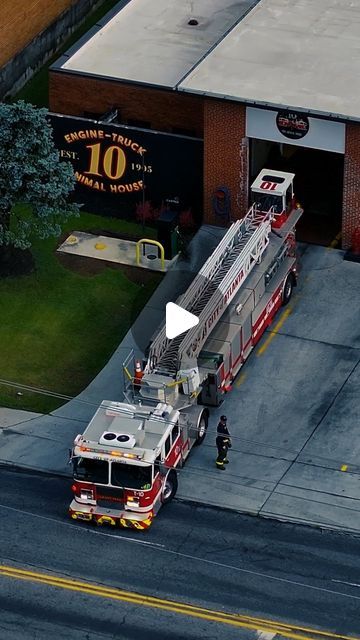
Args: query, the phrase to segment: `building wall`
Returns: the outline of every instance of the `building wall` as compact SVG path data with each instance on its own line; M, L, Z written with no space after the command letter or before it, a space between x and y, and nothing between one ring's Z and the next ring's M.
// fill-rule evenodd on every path
M50 0L26 0L1 0L0 5L0 99L14 95L29 79L55 52L59 47L73 32L86 17L104 2L104 0Z
M242 217L246 213L248 202L248 141L245 136L245 119L246 113L244 105L217 100L207 99L204 104L204 222L209 224L226 225L230 220L215 214L213 208L213 196L219 187L226 187L230 192L230 218L234 220Z
M172 91L144 87L133 84L129 84L68 74L62 72L50 71L50 111L78 116L91 115L98 116L105 113L114 107L119 109L121 121L126 124L130 120L135 127L134 121L149 123L152 129L180 133L182 129L202 138L203 133L203 99L195 96L189 96ZM180 130L174 132L174 127Z
M352 234L355 229L360 228L360 125L351 123L346 125L346 136L345 151L344 174L343 203L343 215L342 232L343 248L348 249L351 245Z
M0 4L0 68L4 65L20 51L37 35L42 31L64 11L78 1L76 0L58 0L50 2L47 0L15 0L3 0Z
M152 128L172 132L175 127L189 131L204 139L204 222L211 224L227 225L230 219L215 214L213 203L214 193L221 187L226 187L230 193L230 218L234 220L242 217L246 213L248 206L248 188L249 162L248 140L245 135L246 115L245 106L238 103L187 95L180 93L99 79L95 79L51 71L50 76L50 111L78 116L103 114L114 107L119 108L122 122L126 123L130 120L150 122ZM353 230L360 226L360 125L351 123L346 125L346 144L344 170L342 245L344 249L350 248Z

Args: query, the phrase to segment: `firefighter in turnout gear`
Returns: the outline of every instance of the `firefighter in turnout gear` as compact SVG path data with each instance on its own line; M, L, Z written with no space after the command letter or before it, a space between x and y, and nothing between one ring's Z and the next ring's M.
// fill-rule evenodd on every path
M227 426L227 417L224 415L222 415L219 422L217 429L216 446L217 446L218 454L216 461L216 467L221 470L225 470L225 464L228 464L227 453L229 448L231 448L231 440L229 432Z

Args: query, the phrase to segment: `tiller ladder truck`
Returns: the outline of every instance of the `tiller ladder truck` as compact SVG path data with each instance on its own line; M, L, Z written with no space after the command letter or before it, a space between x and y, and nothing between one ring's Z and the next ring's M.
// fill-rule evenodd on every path
M142 530L148 528L161 505L173 499L177 489L177 469L183 465L193 446L201 444L206 434L210 406L219 406L230 389L233 380L281 305L288 304L297 278L295 226L303 211L295 203L293 189L294 174L264 169L252 185L253 204L244 218L233 223L184 294L175 303L199 318L199 324L173 339L167 338L165 324L152 340L144 369L140 378L136 373L133 353L124 361L125 402L103 401L83 434L76 437L71 455L74 470L73 497L69 510L71 518L127 527Z

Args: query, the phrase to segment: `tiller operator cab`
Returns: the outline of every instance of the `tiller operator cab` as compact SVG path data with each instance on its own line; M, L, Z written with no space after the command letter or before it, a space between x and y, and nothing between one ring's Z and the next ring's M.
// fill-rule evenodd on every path
M266 212L272 211L274 215L272 223L272 228L280 228L287 219L292 210L296 207L293 186L294 174L267 169L263 169L259 174L251 186L252 202L260 212Z

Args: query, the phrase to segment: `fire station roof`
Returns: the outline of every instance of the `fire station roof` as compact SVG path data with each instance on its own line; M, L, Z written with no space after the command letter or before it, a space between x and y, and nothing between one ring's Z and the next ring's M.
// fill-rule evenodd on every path
M163 0L123 0L114 8L110 20L109 14L81 41L68 51L54 67L65 70L173 88L208 52L257 0Z
M360 2L351 0L270 0L261 0L243 20L237 24L223 40L191 71L178 88L185 91L263 105L292 107L315 113L347 117L355 120L360 119L360 85L357 80L360 74Z

